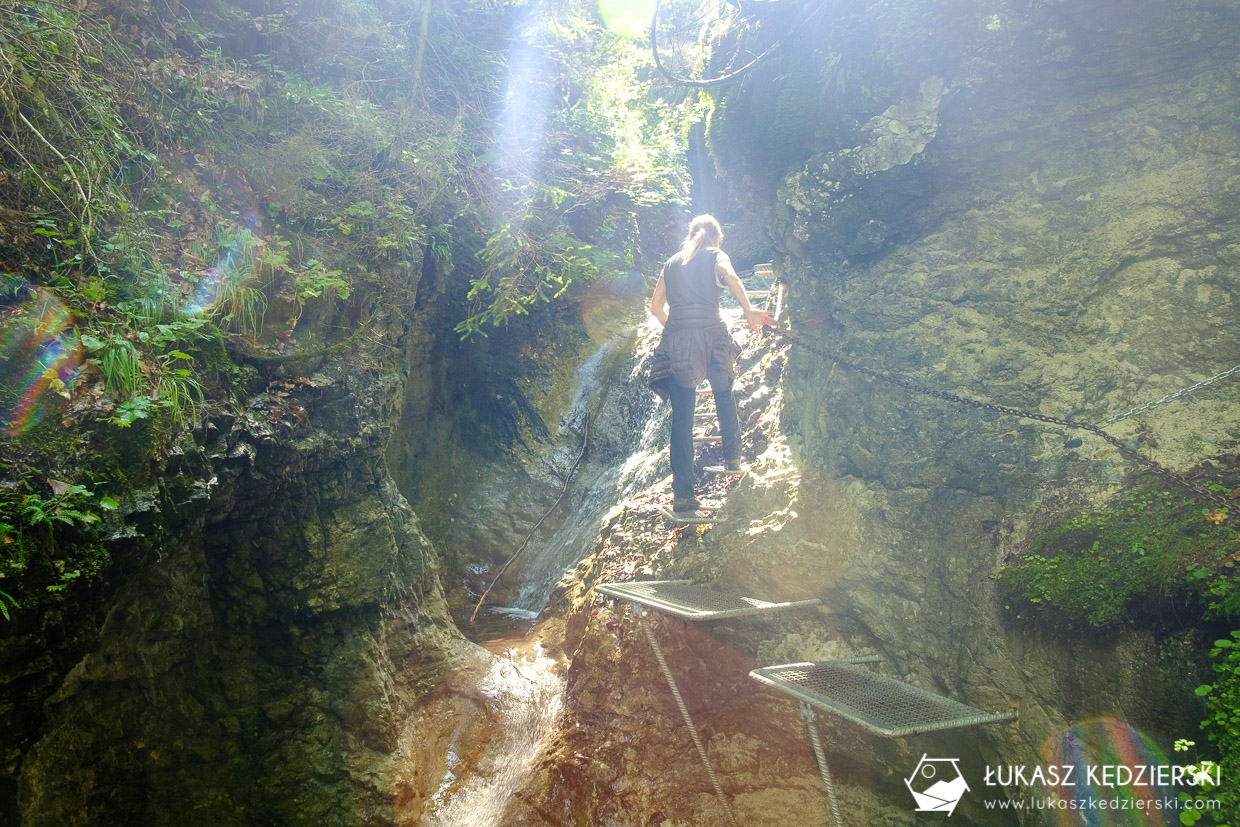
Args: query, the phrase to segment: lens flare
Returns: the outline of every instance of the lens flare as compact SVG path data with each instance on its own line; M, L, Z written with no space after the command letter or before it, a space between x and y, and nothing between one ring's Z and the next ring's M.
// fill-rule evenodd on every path
M255 209L247 208L242 222L235 233L230 233L223 238L218 254L212 264L194 286L191 296L182 309L186 314L193 315L212 312L248 274L253 266L257 252L261 249L263 242L258 234L261 230L261 221Z
M73 318L67 309L46 291L39 289L32 292L5 321L0 336L0 417L9 436L17 436L29 429L57 406L56 394L67 396L81 364L81 353L73 329Z
M600 0L598 6L600 15L608 29L617 35L633 38L647 36L654 10L654 0Z
M1104 787L1102 767L1126 767L1130 768L1162 766L1170 763L1166 755L1148 738L1125 722L1111 718L1100 718L1079 723L1047 739L1042 745L1042 758L1045 765L1074 767L1070 785L1049 786L1043 791L1047 797L1061 806L1043 809L1044 823L1058 827L1161 827L1178 822L1177 810L1158 807L1159 802L1176 799L1175 789L1131 783ZM1121 802L1120 808L1099 808L1096 801ZM1099 770L1092 775L1087 772L1088 766Z

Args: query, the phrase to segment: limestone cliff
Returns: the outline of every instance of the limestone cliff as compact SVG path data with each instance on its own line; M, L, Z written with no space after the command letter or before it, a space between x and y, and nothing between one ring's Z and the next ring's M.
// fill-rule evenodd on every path
M267 822L335 824L382 823L393 819L393 791L415 704L463 644L446 619L435 552L389 477L383 457L404 387L400 350L365 342L340 357L293 362L296 370L309 372L290 394L284 381L255 386L242 407L214 412L194 440L187 438L147 472L147 483L119 505L128 533L113 552L135 568L112 597L94 638L47 703L37 738L21 766L21 805L24 824L247 824ZM395 342L402 331L381 321L372 331Z
M1230 333L1240 281L1240 154L1236 142L1240 6L1234 3L1015 3L899 4L858 0L803 22L774 56L742 82L716 90L709 137L721 175L770 236L795 333L871 368L974 399L1095 424L1240 363L1240 347ZM756 471L728 496L728 524L638 559L637 575L675 575L770 599L823 598L824 615L759 630L720 629L709 640L675 629L673 665L691 675L723 639L753 665L877 652L890 675L992 711L1019 709L1019 723L902 742L870 740L847 726L828 726L826 737L842 769L846 809L869 814L859 823L913 823L912 804L901 782L924 750L957 755L974 774L985 764L1037 764L1083 721L1124 721L1166 748L1176 737L1196 737L1202 714L1192 690L1205 676L1204 649L1184 618L1106 629L1051 630L1022 620L999 599L994 577L1054 522L1113 500L1142 475L1111 446L1087 434L935 400L865 378L814 353L790 347L778 409L764 415ZM576 805L601 823L704 823L709 789L684 732L677 749L652 743L630 692L665 689L648 667L617 673L623 660L645 657L627 622L592 609L585 588L565 584L570 644L578 643L561 751L529 794L545 820L573 774L631 798L624 813L599 793ZM1233 465L1240 414L1233 384L1223 383L1110 426L1110 432L1178 471ZM731 739L757 737L720 696L691 701L717 761L734 769L723 785L748 823L778 823L789 812L817 818L798 797L811 782L801 735L790 727L781 757L795 782L764 780L762 758L740 758ZM626 521L607 528L594 563L577 573L587 584L608 573L606 560L633 541ZM972 824L1001 823L973 797L956 814ZM657 767L637 786L617 767L645 762ZM754 717L775 714L760 696L749 709ZM758 804L758 787L780 804Z

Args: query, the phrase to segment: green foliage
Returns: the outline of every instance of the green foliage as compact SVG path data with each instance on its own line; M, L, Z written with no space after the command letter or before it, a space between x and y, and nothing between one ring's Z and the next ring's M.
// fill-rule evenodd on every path
M173 423L179 427L186 423L197 422L205 402L204 386L196 380L188 367L182 367L194 358L182 351L172 350L160 358L160 372L155 389L154 402L166 409Z
M1115 507L1077 516L1056 526L1036 543L1032 553L999 572L1001 593L1014 617L1058 624L1110 627L1156 617L1160 608L1170 613L1186 604L1198 619L1234 621L1240 617L1236 572L1236 528L1228 526L1230 510L1208 507L1163 490L1147 489L1127 496ZM1213 798L1221 803L1222 810L1182 810L1181 824L1236 824L1240 817L1240 699L1240 631L1228 639L1216 640L1209 655L1223 658L1212 666L1218 679L1195 690L1210 712L1202 726L1218 749L1223 783L1214 789L1193 788L1192 798ZM1176 744L1177 753L1185 751L1194 744L1183 739ZM1212 490L1228 492L1230 488L1213 483Z
M11 620L9 604L14 608L20 608L19 602L6 592L0 590L0 612L6 620Z
M268 302L263 289L263 275L270 275L281 260L283 251L279 250L265 257L267 246L249 227L231 226L219 231L211 258L215 263L203 277L207 282L205 288L211 298L205 312L219 320L223 327L244 334L256 336L261 332Z
M1201 726L1219 751L1222 784L1208 792L1221 804L1221 810L1209 812L1213 823L1222 825L1240 823L1240 755L1240 631L1232 631L1230 639L1216 640L1209 656L1220 659L1211 666L1217 677L1213 683L1198 687L1197 695L1204 698L1210 715Z
M92 486L30 475L18 480L15 487L0 493L0 575L13 584L0 593L0 605L6 618L10 616L4 603L29 610L37 607L42 599L65 591L75 582L89 581L101 574L109 559L107 552L95 542L84 541L101 521L98 510L115 510L119 504L111 497L97 498Z
M292 294L297 306L297 311L290 325L296 325L308 300L327 296L342 300L349 298L350 284L343 276L342 271L327 269L322 262L316 259L310 259L305 264L305 268L294 275Z
M136 393L141 381L141 373L138 351L133 342L121 334L112 334L103 338L89 334L81 334L81 341L84 348L94 355L104 374L106 391L123 399L129 399Z
M89 524L97 521L99 517L92 512L83 510L86 499L93 496L92 491L80 484L67 485L63 484L53 484L53 496L47 499L35 493L26 494L21 501L25 522L34 527L44 526L51 531L56 521L71 526L80 522Z
M1001 592L1009 611L1017 617L1034 618L1057 624L1086 624L1097 629L1157 614L1159 609L1197 599L1210 617L1236 617L1238 613L1234 529L1225 528L1226 509L1219 512L1165 491L1147 490L1127 496L1118 507L1081 515L1061 523L1034 544L1029 554L1004 567L999 574Z
M464 337L483 332L485 324L500 325L513 317L528 314L530 305L561 297L573 281L587 281L598 274L601 252L563 230L535 242L525 230L505 225L490 237L478 256L485 264L484 275L473 280L468 298L480 308L454 328Z
M104 375L106 391L119 401L108 421L125 428L140 419L146 419L152 409L166 409L176 427L195 419L203 402L203 388L188 367L194 357L177 348L200 338L204 320L192 317L183 317L164 323L157 323L124 332L115 324L105 337L83 332L80 338L84 348L93 355ZM153 356L154 365L144 374L140 346ZM139 394L144 387L150 391Z
M49 1L0 6L0 31L5 33L0 101L15 128L0 132L0 159L17 174L9 178L8 204L49 203L61 226L43 234L66 245L82 244L89 251L96 225L120 209L124 201L116 173L126 165L154 161L153 156L145 150L133 124L119 112L118 100L124 98L104 72L107 62L120 57L124 51L107 25L91 24L72 7Z
M688 179L678 124L685 109L656 95L648 49L610 36L567 4L526 35L530 61L564 90L562 100L548 106L540 134L505 136L502 188L472 213L486 242L476 255L483 271L471 278L469 314L455 329L466 337L528 313L532 305L564 296L573 284L591 281L602 273L639 267L646 263L639 236L642 223L674 226L674 208L687 202ZM543 91L532 87L518 93L536 100ZM667 251L660 248L653 258L661 259Z

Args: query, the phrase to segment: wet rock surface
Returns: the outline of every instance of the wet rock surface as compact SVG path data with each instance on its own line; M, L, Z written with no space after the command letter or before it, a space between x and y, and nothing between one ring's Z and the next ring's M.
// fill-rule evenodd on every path
M725 651L751 666L879 653L882 673L989 711L1019 710L1018 722L901 741L872 741L848 725L825 724L832 761L841 765L842 799L868 823L911 823L913 805L902 783L923 751L959 756L969 778L996 764L1035 764L1081 721L1121 719L1164 746L1199 727L1193 688L1206 676L1192 630L1167 626L1054 632L1017 621L998 601L993 576L1057 519L1107 502L1141 474L1112 447L1086 434L912 395L793 346L778 393L748 426L755 469L727 495L727 524L670 532L633 501L608 518L594 552L553 595L572 660L565 722L545 773L525 793L527 822L702 823L712 791L633 619L592 599L589 586L598 580L688 576L699 584L769 599L823 598L821 614L750 628L707 629L664 623L670 666L702 697L691 705L722 765L726 730L786 748L783 781L737 759L723 782L740 811L747 793L762 786L795 823L816 823L815 770L793 712L750 688L741 666L728 682L699 666L707 652ZM769 229L795 332L871 367L954 393L1045 414L1097 422L1200 380L1240 362L1240 351L1226 333L1240 283L1232 254L1240 235L1235 146L1221 138L1236 121L1236 40L1225 34L1235 6L1148 5L1149 17L1129 16L1117 4L1046 4L1033 9L955 7L963 42L954 62L926 59L885 106L810 145L806 160L778 169ZM1232 385L1222 384L1109 427L1109 431L1181 471L1234 447L1240 419ZM632 692L656 705L681 733L678 760L625 705ZM723 104L725 130L769 87L757 80ZM965 823L1000 824L975 795L955 815ZM740 191L764 192L752 165L731 181ZM646 768L643 785L625 780L639 755ZM722 698L725 683L748 700L731 708ZM991 800L1022 793L988 790Z
M411 509L388 477L383 452L403 376L390 351L360 348L343 361L319 360L308 378L252 382L243 405L213 411L203 429L152 465L148 485L121 504L129 566L83 654L45 701L38 738L21 763L20 802L22 824L248 824L271 821L325 824L392 823L401 749L418 704L467 646L450 625L438 579L439 561Z

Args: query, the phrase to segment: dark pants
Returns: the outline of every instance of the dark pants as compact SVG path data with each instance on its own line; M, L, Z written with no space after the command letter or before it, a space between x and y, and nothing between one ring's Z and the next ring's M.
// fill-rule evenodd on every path
M696 398L696 388L685 388L673 381L668 381L672 418L670 444L670 462L672 471L674 498L686 499L694 496L695 473L693 466L694 456L693 427ZM714 397L722 442L724 460L739 460L741 456L739 423L735 401L732 394L733 380L725 374L707 375Z

